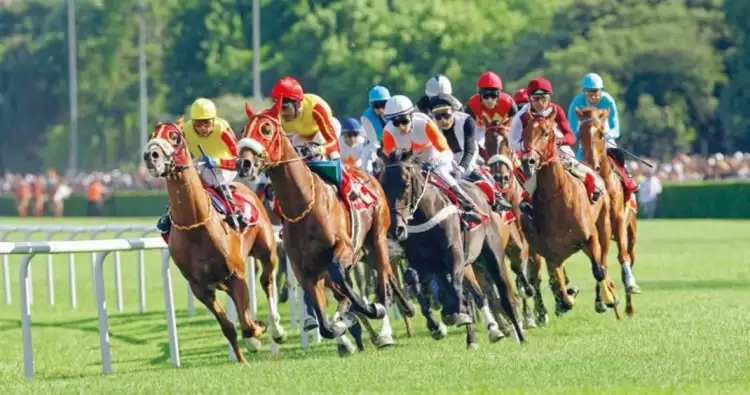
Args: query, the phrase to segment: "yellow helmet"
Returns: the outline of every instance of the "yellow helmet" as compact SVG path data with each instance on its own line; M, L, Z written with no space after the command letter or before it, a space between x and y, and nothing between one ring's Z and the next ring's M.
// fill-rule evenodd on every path
M204 98L199 98L191 105L190 114L191 119L196 120L201 120L214 119L217 115L217 111L215 105L211 100Z

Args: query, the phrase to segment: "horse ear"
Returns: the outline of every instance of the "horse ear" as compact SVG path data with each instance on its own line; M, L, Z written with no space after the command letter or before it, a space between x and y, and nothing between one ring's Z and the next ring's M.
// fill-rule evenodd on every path
M268 115L274 118L278 119L280 115L283 102L281 99L275 101L274 105L268 111Z
M575 111L577 116L579 120L583 119L584 117L583 111L580 108L576 108Z
M414 153L412 149L411 149L404 151L401 156L401 161L406 161L410 160Z
M245 111L248 118L249 119L253 117L255 113L255 112L250 103L246 102L245 105Z
M599 111L599 118L603 120L607 119L610 113L610 110L608 109L604 109Z

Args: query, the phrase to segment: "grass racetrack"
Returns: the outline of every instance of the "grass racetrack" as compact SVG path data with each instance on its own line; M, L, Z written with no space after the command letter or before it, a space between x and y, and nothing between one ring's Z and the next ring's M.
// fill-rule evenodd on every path
M289 305L280 305L282 321L290 336L277 357L270 354L268 337L264 336L264 351L257 355L246 353L250 365L243 367L228 360L226 343L215 320L198 301L196 317L187 317L185 283L177 270L172 271L182 367L174 370L170 364L158 251L147 252L147 314L138 314L135 252L122 252L125 313L118 314L114 301L112 256L104 265L114 374L102 375L98 331L89 254L78 254L78 309L71 310L68 297L67 254L55 257L56 306L48 306L44 257L35 257L32 320L36 376L30 383L23 376L23 357L17 277L19 256L11 256L12 305L0 304L0 394L83 393L91 394L328 393L462 393L597 394L670 393L741 394L750 391L750 221L686 220L641 221L634 272L644 293L635 296L637 315L617 323L613 313L596 314L593 307L593 281L590 266L581 252L567 263L571 281L581 289L576 307L561 319L551 314L549 327L526 331L528 342L522 347L508 339L490 345L484 328L478 328L480 350L466 351L464 331L449 327L449 337L440 341L430 339L420 314L413 319L416 336L407 340L402 321L393 321L397 346L378 351L368 341L366 353L339 359L333 342L324 340L307 351L300 348L297 331L289 328ZM104 219L26 220L22 223L85 225L121 223L154 223L155 219ZM614 243L608 260L620 299L624 298ZM545 270L543 284L548 310L555 311ZM265 297L258 286L260 318L266 320ZM0 226L21 223L18 219L0 218Z

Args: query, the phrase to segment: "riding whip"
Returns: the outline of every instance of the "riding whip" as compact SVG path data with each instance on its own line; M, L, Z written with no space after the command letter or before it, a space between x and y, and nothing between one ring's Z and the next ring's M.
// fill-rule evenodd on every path
M224 198L229 204L232 210L237 209L231 193L228 186L224 183L220 181L215 171L211 166L209 169L214 178L216 183L220 186L219 190L220 190ZM235 229L239 229L239 224L236 217L232 213L228 213L235 228ZM201 153L201 154L205 159L206 155L204 150L199 143L198 147Z

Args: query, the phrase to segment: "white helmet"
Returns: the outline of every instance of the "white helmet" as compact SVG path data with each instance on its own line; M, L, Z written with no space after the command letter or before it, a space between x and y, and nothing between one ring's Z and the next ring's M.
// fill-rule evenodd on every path
M410 114L414 112L414 105L411 100L407 97L403 95L393 95L386 103L384 116L387 118L391 118L402 115L406 115Z
M430 78L427 82L425 86L425 95L429 97L436 96L440 94L452 95L452 85L449 79L443 75L438 75Z

